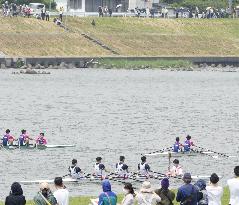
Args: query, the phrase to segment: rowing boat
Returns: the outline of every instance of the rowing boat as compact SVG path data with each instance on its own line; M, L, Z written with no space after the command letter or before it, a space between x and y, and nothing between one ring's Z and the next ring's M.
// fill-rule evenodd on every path
M59 145L61 144L57 145L58 144L54 145L34 145L32 144L28 146L24 145L26 146L13 145L5 146L0 146L0 149L15 150L15 149L28 150L37 149L41 150L48 149L56 148L60 148L75 147L75 145Z
M158 152L145 154L145 156L158 156L156 155L163 156L169 156L169 155L173 157L177 157L190 156L196 156L201 153L202 154L213 154L213 152L205 151L197 152L193 151L185 152L176 152L170 151L166 151L164 152Z

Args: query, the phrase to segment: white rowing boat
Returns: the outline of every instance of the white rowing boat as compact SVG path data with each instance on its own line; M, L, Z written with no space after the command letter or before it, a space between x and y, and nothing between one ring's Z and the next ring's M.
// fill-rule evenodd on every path
M17 149L24 150L28 150L37 149L42 150L47 149L58 148L62 148L75 147L75 145L71 144L73 145L62 145L64 144L60 145L62 144L51 145L47 144L48 145L35 145L31 144L28 146L24 145L26 146L13 145L5 146L0 146L0 149L13 150Z
M158 152L145 154L145 156L167 156L171 155L172 157L176 157L191 156L197 156L199 154L214 154L213 152L207 151L193 152L195 151L183 152L179 152L168 151L164 152Z

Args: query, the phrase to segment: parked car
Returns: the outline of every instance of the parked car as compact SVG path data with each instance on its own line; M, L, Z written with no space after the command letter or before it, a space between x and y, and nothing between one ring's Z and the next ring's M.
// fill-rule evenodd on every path
M31 15L35 15L33 16L40 14L42 9L46 6L45 5L41 3L30 3L29 6L31 10Z

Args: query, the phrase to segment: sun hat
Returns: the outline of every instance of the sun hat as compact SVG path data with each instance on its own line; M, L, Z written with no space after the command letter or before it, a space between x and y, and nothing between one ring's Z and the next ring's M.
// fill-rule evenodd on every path
M144 181L140 190L140 192L145 192L150 193L148 192L153 192L153 189L151 187L151 183L148 181Z
M49 189L50 188L48 183L47 182L43 182L41 183L40 184L40 188L41 190L45 189Z

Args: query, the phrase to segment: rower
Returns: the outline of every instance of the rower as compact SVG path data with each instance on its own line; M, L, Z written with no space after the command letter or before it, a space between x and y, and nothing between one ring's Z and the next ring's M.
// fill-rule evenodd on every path
M167 174L169 176L174 176L172 177L179 176L183 176L183 170L181 166L179 164L179 160L177 159L176 158L173 162L173 166Z
M103 178L101 179L105 178L106 174L105 172L107 172L105 168L105 166L102 162L102 157L97 157L96 160L96 162L94 166L94 171L93 175L99 178Z
M180 142L180 138L178 137L176 137L176 141L174 145L173 146L173 152L180 152L182 149L182 144Z
M70 176L74 179L78 179L83 177L82 175L83 173L81 169L77 166L77 160L75 159L72 160L72 164L71 167L70 165L68 169L70 173Z
M7 129L5 134L2 139L2 145L4 146L13 145L13 141L16 139L10 134L10 131L11 130Z
M147 177L148 179L150 172L150 167L147 163L146 160L146 156L142 156L141 159L141 163L138 164L138 169L139 175L143 176L141 177Z
M37 137L36 144L39 145L46 145L47 143L47 141L45 137L44 138L44 133L39 133L41 134Z
M24 129L22 130L21 131L22 134L19 136L18 142L19 140L19 146L29 146L29 144L30 140L34 140L28 136L25 129Z
M120 159L119 157L120 162L116 164L116 173L119 178L124 178L124 179L128 177L129 173L128 170L128 166L123 162L125 162L125 158L124 156L120 156Z
M188 152L191 151L191 146L194 146L194 144L191 140L191 136L189 135L188 134L184 143L184 152Z

